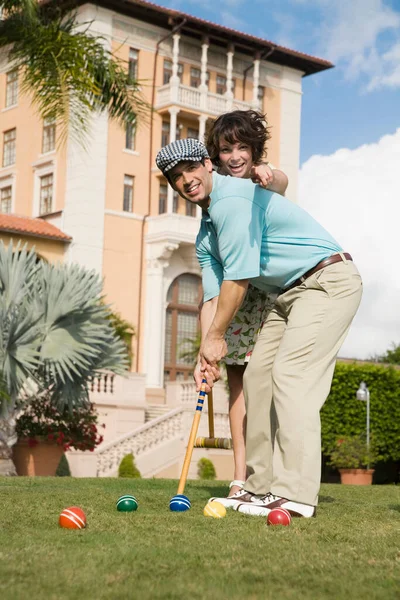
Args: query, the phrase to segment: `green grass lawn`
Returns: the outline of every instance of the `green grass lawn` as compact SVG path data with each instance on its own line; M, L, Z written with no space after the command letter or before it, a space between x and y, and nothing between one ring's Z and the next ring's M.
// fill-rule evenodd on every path
M21 478L0 478L0 596L1 600L161 599L310 599L383 599L400 599L400 486L357 487L334 485L322 485L317 519L293 520L289 527L266 527L265 518L246 516L229 510L225 519L217 520L203 517L203 508L210 495L221 495L227 488L219 482L189 482L186 491L193 505L187 513L170 513L169 500L176 492L176 482L164 480L80 479L66 478ZM86 511L89 526L83 531L62 530L58 526L58 516L62 509L76 504ZM117 513L115 506L116 498L125 493L133 493L140 503L137 513Z

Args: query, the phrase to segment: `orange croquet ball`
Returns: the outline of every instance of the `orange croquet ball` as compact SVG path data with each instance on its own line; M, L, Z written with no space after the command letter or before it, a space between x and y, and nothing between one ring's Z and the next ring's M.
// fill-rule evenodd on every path
M288 510L281 508L277 508L272 510L268 515L267 520L267 525L281 525L286 526L290 525L291 521L291 516Z
M86 527L86 516L84 512L81 508L74 506L64 509L60 515L59 520L59 525L64 528L73 529L82 529Z

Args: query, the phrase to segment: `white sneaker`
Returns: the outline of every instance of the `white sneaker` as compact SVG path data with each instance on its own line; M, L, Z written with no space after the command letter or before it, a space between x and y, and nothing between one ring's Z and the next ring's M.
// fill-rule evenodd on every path
M316 516L316 507L311 505L304 504L289 500L269 493L260 500L259 498L256 502L243 501L234 505L234 509L242 513L257 516L267 516L274 508L285 508L294 517L299 517L310 518Z
M262 501L264 497L255 495L242 489L237 492L231 496L222 498L214 497L210 498L208 502L216 501L221 504L227 508L234 508L237 510L236 506L244 502L247 504L257 503Z

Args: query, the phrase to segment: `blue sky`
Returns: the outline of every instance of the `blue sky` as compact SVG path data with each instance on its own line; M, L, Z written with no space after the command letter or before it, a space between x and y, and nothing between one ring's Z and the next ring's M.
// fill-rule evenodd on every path
M364 293L360 308L340 353L344 357L367 359L384 352L393 344L400 344L400 270L398 266L398 244L400 216L400 197L398 175L400 164L400 0L218 0L159 0L158 3L271 41L334 62L335 68L303 79L301 146L298 203L314 216L354 258L364 280Z
M400 0L250 0L201 0L158 0L158 4L183 11L196 16L261 37L294 49L329 60L335 64L335 68L303 79L303 91L301 152L301 163L314 154L327 154L344 147L352 149L377 140L386 133L393 133L400 124Z

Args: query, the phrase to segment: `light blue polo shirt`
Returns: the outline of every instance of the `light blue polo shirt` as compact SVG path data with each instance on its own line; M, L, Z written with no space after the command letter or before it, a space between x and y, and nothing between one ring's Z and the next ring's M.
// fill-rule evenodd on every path
M210 196L211 200L208 212L204 212L196 242L196 252L202 271L204 302L218 295L223 280L237 280L250 279L253 285L263 290L277 293L288 286L322 260L342 250L340 246L328 232L303 209L281 195L265 190L248 179L241 179L228 176L222 176L213 172L213 189Z

